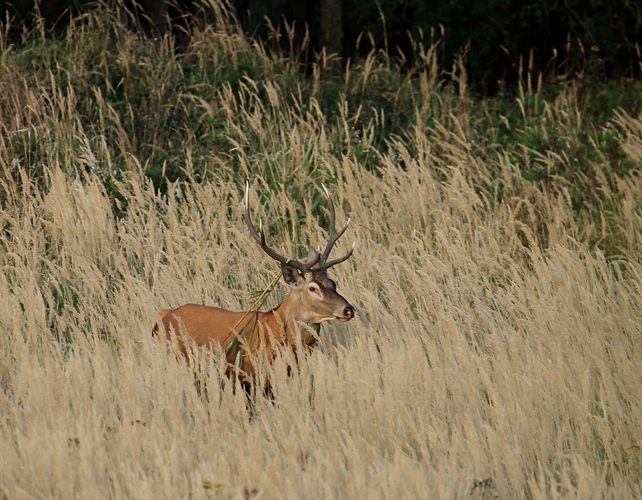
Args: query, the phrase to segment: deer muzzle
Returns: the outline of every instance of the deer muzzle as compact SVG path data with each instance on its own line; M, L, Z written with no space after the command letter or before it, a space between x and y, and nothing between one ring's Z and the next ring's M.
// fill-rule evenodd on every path
M341 316L336 316L336 317L339 321L346 322L354 318L355 313L354 309L352 305L348 304L344 309Z

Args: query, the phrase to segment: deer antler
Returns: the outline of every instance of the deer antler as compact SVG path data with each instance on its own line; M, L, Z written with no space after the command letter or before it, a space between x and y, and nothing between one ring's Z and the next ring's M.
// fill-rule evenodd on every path
M335 208L329 191L326 186L321 184L328 199L330 212L330 222L328 242L315 270L325 270L348 259L354 251L355 244L354 242L351 249L347 254L340 258L327 262L327 260L331 252L333 247L337 241L344 233L348 227L350 220L349 218L344 227L339 231L336 230L335 223Z
M321 257L317 252L311 252L308 257L308 261L303 263L294 259L284 257L268 246L265 241L265 237L262 227L259 234L252 223L250 211L249 196L250 189L248 180L246 182L246 221L251 234L265 253L280 263L286 265L290 266L298 270L303 274L308 273L314 265L318 263Z

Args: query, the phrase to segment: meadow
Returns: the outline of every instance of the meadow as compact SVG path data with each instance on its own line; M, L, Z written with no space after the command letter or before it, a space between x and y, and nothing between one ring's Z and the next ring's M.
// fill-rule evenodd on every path
M599 88L568 78L549 87L526 69L515 93L484 100L471 95L463 64L440 68L437 46L417 41L411 70L375 50L337 76L329 75L323 55L304 76L280 44L271 48L246 38L217 3L210 3L214 23L194 25L189 42L178 50L171 39L153 42L129 28L125 14L99 10L77 20L60 40L27 31L19 45L2 38L0 55L0 498L434 498L615 499L642 498L642 123L636 82ZM160 309L192 302L245 311L280 270L257 246L244 224L244 179L252 180L252 213L265 224L272 247L301 259L308 244L324 245L328 214L320 183L326 183L334 196L339 225L350 216L353 222L334 253L341 256L355 240L355 256L330 271L340 291L358 310L354 321L323 325L320 345L287 377L288 351L260 372L273 383L274 400L257 395L255 417L250 420L244 396L226 376L222 353L199 349L188 362L150 332ZM281 282L265 307L276 307L288 291Z

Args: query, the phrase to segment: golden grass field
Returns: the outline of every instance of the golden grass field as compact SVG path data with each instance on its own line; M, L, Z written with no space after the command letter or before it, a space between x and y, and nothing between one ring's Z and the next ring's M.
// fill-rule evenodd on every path
M337 153L336 142L348 143L354 110L344 109L336 123L326 119L312 98L305 113L272 81L263 82L262 99L249 78L236 95L224 87L215 101L199 103L203 114L228 113L227 134L236 141L234 158L212 155L208 180L176 182L162 196L142 174L142 163L106 104L97 99L130 170L117 182L128 203L120 217L100 175L110 164L110 153L75 116L78 100L69 89L34 88L5 72L2 80L15 82L15 101L4 99L1 159L3 201L0 222L0 498L180 498L263 499L398 498L605 499L642 498L642 178L635 172L619 178L609 189L616 204L607 227L572 209L565 186L539 186L522 178L520 157L497 154L480 161L465 124L451 132L439 124L463 120L462 100L441 113L418 105L415 112L436 116L434 127L414 126L377 158L378 168L364 168L354 155ZM321 182L328 182L337 206L338 225L351 216L353 224L335 249L338 256L356 240L355 256L329 272L339 290L357 309L356 319L346 324L328 323L322 327L322 342L291 377L286 377L287 351L263 371L274 387L274 402L258 396L255 419L250 420L242 391L233 391L221 354L200 349L189 364L150 333L159 309L195 302L244 311L279 269L253 242L243 219L243 177L253 182L252 212L270 228L269 243L284 254L303 257L307 243L324 245L326 205L318 202ZM25 129L47 149L38 178L9 153L10 132ZM623 151L638 162L642 155L642 121L622 111L617 117ZM572 87L548 110L563 128L579 117ZM193 50L244 42L215 30L195 38ZM481 189L493 174L504 182L502 194ZM281 283L268 301L273 308L285 297L288 288ZM617 250L606 255L594 241L618 241ZM256 153L246 147L254 136L261 144ZM374 73L360 67L364 84ZM367 148L373 135L365 131L361 139ZM428 74L424 102L431 102ZM490 477L494 486L476 485Z

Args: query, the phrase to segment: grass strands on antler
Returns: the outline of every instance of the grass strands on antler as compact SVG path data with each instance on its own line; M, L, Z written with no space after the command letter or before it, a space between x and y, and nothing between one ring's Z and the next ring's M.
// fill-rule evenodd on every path
M271 282L266 289L261 292L259 296L255 301L251 309L244 314L234 326L230 335L234 334L235 338L225 351L226 357L233 353L235 360L239 360L239 353L242 356L246 354L245 352L241 353L243 350L242 344L244 343L243 336L251 321L254 320L249 337L246 341L247 345L251 345L255 333L258 327L258 314L260 309L273 291L282 276L282 272L280 270ZM248 318L246 323L237 331L235 330L246 318Z

